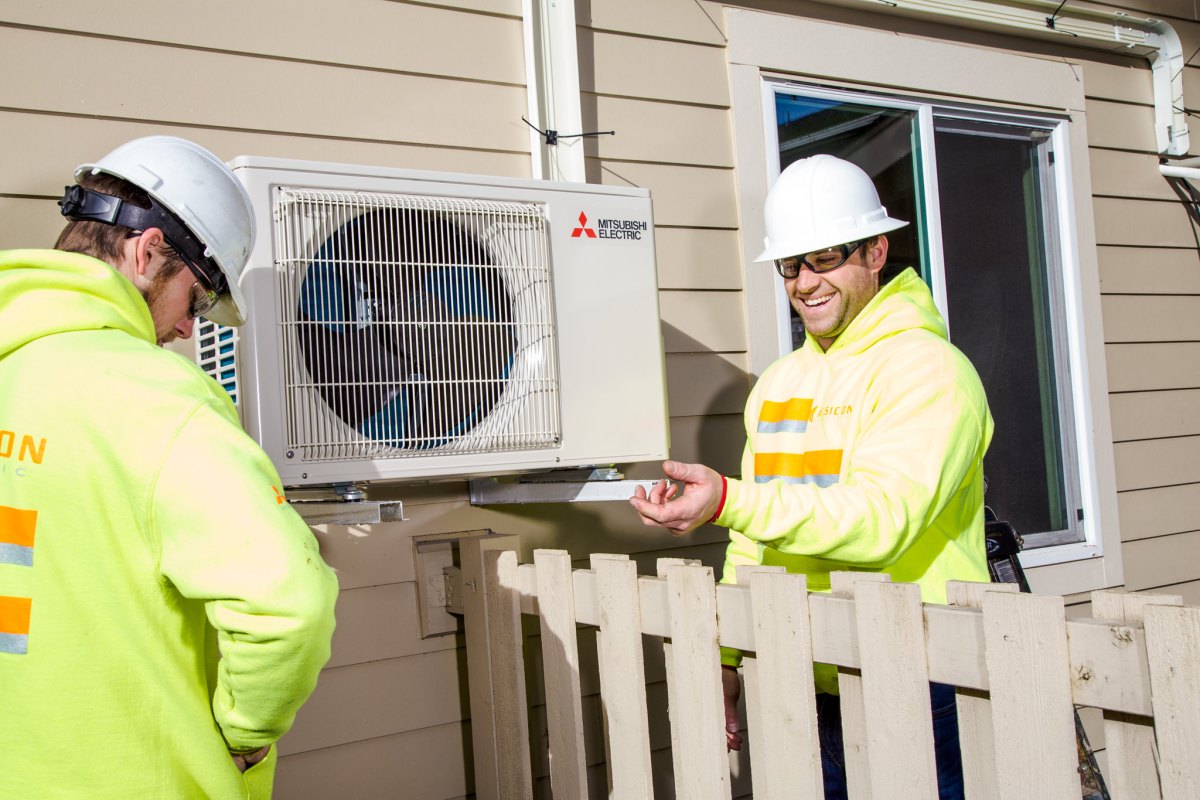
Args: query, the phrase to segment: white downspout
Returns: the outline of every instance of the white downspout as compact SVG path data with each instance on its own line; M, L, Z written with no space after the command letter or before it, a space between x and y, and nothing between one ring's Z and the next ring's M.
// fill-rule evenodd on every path
M563 134L583 133L581 109L574 0L523 0L523 25L525 42L528 121L541 130L553 130ZM559 140L558 145L548 145L543 135L530 128L530 149L532 161L532 178L580 182L585 182L583 140L578 138Z
M1182 47L1178 34L1167 22L1155 21L1147 35L1146 44L1156 49L1149 57L1152 67L1152 78L1155 113L1155 131L1158 150L1161 155L1178 156L1188 155L1189 150L1189 132L1186 116L1184 112L1183 77L1185 66Z

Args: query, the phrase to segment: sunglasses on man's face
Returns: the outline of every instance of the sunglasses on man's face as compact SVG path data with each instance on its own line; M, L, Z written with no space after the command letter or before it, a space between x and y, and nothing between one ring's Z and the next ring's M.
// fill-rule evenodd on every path
M798 277L802 268L806 266L815 274L819 274L831 271L844 265L853 253L857 251L866 241L861 240L853 242L841 244L803 255L793 256L773 260L778 272L785 279L790 280Z
M188 269L196 279L190 288L189 303L189 317L193 319L198 318L212 310L219 301L220 295L210 284L208 277L199 267L183 256L179 249L167 240L166 245L172 252Z
M198 278L192 285L190 290L188 314L191 319L198 318L208 313L218 304L220 296L216 291L206 288Z

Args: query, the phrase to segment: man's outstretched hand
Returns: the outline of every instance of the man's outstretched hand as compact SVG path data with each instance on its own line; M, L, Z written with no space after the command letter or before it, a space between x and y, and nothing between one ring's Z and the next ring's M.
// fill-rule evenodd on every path
M711 519L717 511L722 497L724 481L720 474L701 464L665 461L662 466L664 474L675 483L660 481L656 483L648 494L639 485L630 501L645 525L663 527L678 535L690 532ZM677 490L683 487L682 494Z

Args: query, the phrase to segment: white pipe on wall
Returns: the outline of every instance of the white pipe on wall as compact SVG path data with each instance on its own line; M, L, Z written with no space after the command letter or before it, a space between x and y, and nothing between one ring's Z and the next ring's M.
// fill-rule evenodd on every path
M1177 156L1188 155L1190 145L1187 118L1184 111L1183 76L1185 65L1182 46L1178 34L1168 23L1155 21L1145 43L1156 48L1150 56L1154 97L1156 142L1160 154Z
M875 12L938 20L950 24L1005 31L1025 36L1062 36L1065 43L1112 52L1122 47L1148 59L1151 63L1155 118L1155 136L1159 154L1184 157L1189 151L1188 121L1183 109L1183 86L1184 58L1178 34L1168 22L1155 19L1136 17L1126 13L1047 0L862 0L819 0L834 5L869 9Z
M528 121L542 130L554 130L564 134L582 133L582 123L574 0L523 0L523 22L525 43ZM532 178L584 182L585 176L582 138L567 139L556 145L548 145L543 135L530 128L530 142L532 165Z

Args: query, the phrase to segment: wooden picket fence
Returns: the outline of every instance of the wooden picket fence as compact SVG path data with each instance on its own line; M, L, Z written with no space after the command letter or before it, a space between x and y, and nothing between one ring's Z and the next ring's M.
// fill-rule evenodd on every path
M539 615L552 792L555 798L588 798L577 626L595 626L610 798L653 798L642 635L664 637L675 796L723 800L732 796L725 742L718 643L746 651L743 671L754 798L823 798L811 662L838 665L850 797L930 800L937 797L928 682L956 686L967 796L972 800L1080 797L1073 705L1103 709L1108 788L1114 800L1195 800L1200 797L1200 608L1182 606L1180 597L1099 592L1092 596L1093 618L1065 619L1063 597L1016 594L1012 585L951 583L949 606L922 604L918 588L874 573L834 573L832 593L807 593L804 577L762 567L745 571L737 586L716 584L711 569L677 559L659 559L657 576L639 576L627 555L592 555L590 569L573 569L566 551L537 550L532 564L517 564L516 537L485 537L463 546L460 599L465 613L476 797L509 800L533 797L521 614Z

